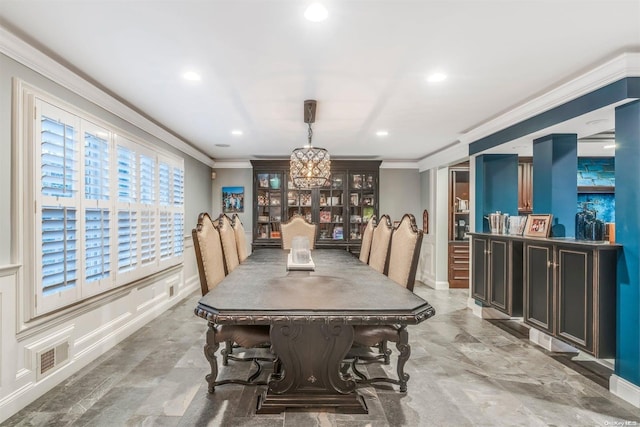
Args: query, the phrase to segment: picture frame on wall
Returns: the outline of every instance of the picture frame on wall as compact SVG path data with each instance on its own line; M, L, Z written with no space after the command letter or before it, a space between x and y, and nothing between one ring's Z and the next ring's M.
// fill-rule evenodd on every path
M231 186L229 187L222 187L222 201L223 213L240 213L244 212L244 186Z
M531 237L541 237L545 238L549 236L552 223L552 214L529 214L526 223L524 232L524 236Z

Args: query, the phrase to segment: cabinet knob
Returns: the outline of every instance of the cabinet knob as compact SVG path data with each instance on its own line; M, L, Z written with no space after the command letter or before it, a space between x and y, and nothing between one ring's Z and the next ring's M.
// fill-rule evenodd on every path
M558 266L559 265L551 261L548 261L547 264L548 268L554 268Z

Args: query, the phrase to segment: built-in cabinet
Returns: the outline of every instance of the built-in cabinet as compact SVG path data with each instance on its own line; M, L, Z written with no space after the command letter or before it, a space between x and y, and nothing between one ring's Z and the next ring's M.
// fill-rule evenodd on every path
M546 239L472 232L473 269L471 279L472 297L484 305L495 308L512 317L523 317L524 322L530 326L599 358L612 358L615 354L616 267L619 245L598 242L578 241L571 239Z
M518 160L518 214L528 214L533 212L533 162L531 157L520 157Z
M586 242L574 243L535 241L526 241L524 245L525 285L525 299L524 322L599 358L615 357L616 269L618 246Z
M379 161L332 161L332 172L330 181L322 188L304 189L295 188L289 178L289 161L252 161L254 188L253 247L271 247L280 246L280 227L282 223L295 214L303 215L308 221L318 224L317 247L342 247L355 252L359 249L364 226L371 217L378 214L379 180Z
M512 317L523 317L523 241L515 240L505 236L480 234L473 234L471 239L473 251L472 274L472 297Z
M469 242L468 238L470 213L469 198L470 186L468 162L453 166L449 170L449 234L448 257L449 264L448 275L448 280L450 288L467 288L469 285Z

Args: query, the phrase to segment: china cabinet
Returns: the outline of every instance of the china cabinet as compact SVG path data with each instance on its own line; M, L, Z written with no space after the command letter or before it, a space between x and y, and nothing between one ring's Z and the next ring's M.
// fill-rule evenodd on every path
M280 245L280 224L295 214L303 215L307 220L318 225L316 247L343 247L356 253L359 249L361 236L366 222L378 212L379 161L332 161L332 172L330 181L324 187L309 189L297 189L289 178L289 162L285 160L262 161L252 160L254 184L253 247L272 247Z
M450 288L467 288L469 284L469 242L468 238L470 213L469 206L469 194L470 190L469 175L469 168L468 161L454 166L449 169L449 242L448 255L449 261L448 280Z

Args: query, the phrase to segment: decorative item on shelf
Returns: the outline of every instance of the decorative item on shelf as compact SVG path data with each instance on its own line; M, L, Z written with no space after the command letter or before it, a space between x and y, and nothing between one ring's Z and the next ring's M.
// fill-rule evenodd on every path
M324 194L322 194L321 193L319 202L320 206L326 206L327 204L327 200Z
M311 193L301 193L300 198L300 204L303 206L311 206Z
M289 206L292 206L297 204L297 195L295 192L291 191L289 191L287 195L288 203Z
M590 202L582 202L582 210L575 214L575 239L580 240L600 241L604 240L605 230L605 224L601 219L596 218L597 214L594 209L589 209Z
M269 179L271 189L279 189L280 187L280 177L277 175L274 176Z
M465 200L458 197L456 197L457 201L458 208L458 212L462 212L465 213L469 212L469 204L468 200Z
M332 188L336 189L337 188L341 188L343 183L343 179L340 177L334 177L332 180Z
M365 195L362 199L362 205L365 206L373 206L374 202L374 197Z
M531 214L528 215L524 232L524 236L531 237L541 237L545 238L549 236L551 226L552 214Z
M496 213L491 213L484 217L488 220L490 232L496 234L505 234L507 230L507 225L509 214L503 214L499 211L494 212Z
M258 217L258 221L261 222L268 222L269 220L269 216L265 215L259 215Z
M373 175L367 175L364 186L366 189L370 189L374 187L374 179Z
M291 155L290 160L290 177L295 188L317 188L328 184L331 176L331 165L330 156L327 150L322 148L312 146L312 139L313 133L311 124L315 122L316 100L306 100L304 103L304 120L308 125L308 144L301 148L296 148Z
M343 227L339 226L335 226L333 230L333 239L336 240L341 240L344 238L343 235Z
M525 215L516 215L508 217L508 229L507 233L510 235L522 235L526 224L527 216Z
M374 210L372 206L364 206L362 210L362 222L366 223L367 222L372 218L374 214Z
M259 194L258 197L258 205L261 206L265 206L269 203L267 203L267 199L266 195L262 194Z
M320 211L319 216L320 222L323 223L330 223L331 221L331 212L327 210L325 211Z
M258 184L259 188L267 188L269 187L269 183L268 174L258 174Z
M351 206L358 206L359 204L359 194L357 193L351 193L350 198L350 202Z
M354 174L352 177L352 188L357 189L362 189L362 176L359 174Z

